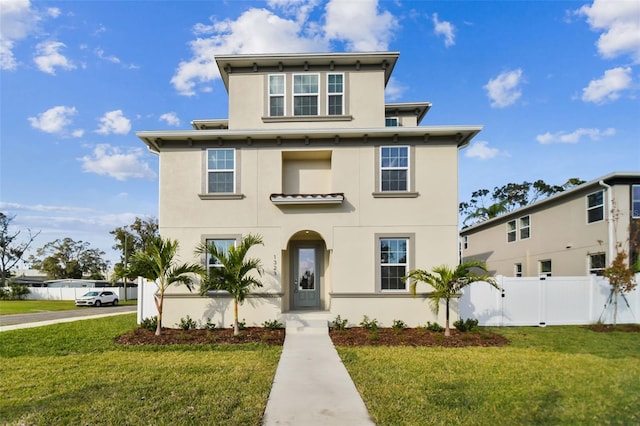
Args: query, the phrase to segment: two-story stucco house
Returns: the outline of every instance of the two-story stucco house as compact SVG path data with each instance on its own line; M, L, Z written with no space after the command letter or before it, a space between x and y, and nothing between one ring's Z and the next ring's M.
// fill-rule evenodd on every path
M640 172L618 172L604 176L493 219L481 222L461 230L461 251L463 260L476 259L485 260L490 271L498 275L513 276L583 276L591 274L600 275L615 257L617 243L626 252L632 263L637 260L640 247Z
M357 325L365 314L389 326L395 318L411 325L435 320L423 294L414 299L402 277L412 268L428 268L442 264L456 265L458 258L458 153L482 128L477 125L443 126L419 126L432 104L426 102L385 104L385 89L399 56L397 52L356 53L228 55L215 58L229 98L229 119L193 120L193 131L143 131L136 134L159 158L159 224L161 236L179 240L182 260L210 262L194 256L193 250L201 241L227 248L249 233L262 235L265 245L252 248L248 256L262 259L264 287L255 290L240 308L240 317L250 325L311 311L323 313L329 320L339 315ZM230 297L224 292L210 292L206 297L177 286L169 290L165 298L165 325L170 327L186 315L228 326L232 321Z

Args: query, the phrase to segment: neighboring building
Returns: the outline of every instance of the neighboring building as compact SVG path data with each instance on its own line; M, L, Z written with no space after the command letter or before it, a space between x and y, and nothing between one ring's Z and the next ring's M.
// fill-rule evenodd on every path
M637 261L640 244L640 172L612 173L490 220L483 221L461 230L461 252L463 260L476 259L485 260L490 271L496 275L513 276L582 276L590 274L600 275L616 255L616 244L620 244L633 262ZM614 221L612 212L618 217Z
M409 285L401 279L410 269L458 263L458 153L481 129L481 125L418 127L431 106L430 102L384 104L385 88L399 56L396 52L362 53L237 55L217 56L216 61L229 96L229 119L193 120L194 131L142 131L136 134L159 158L159 228L162 236L179 240L182 261L199 261L216 268L210 260L193 257L194 249L201 241L227 248L249 233L262 235L265 243L252 249L248 256L262 259L264 288L256 289L239 310L249 325L308 311L320 311L333 320L338 314L356 324L366 315L390 326L394 318L414 325L435 320L423 295L414 299L409 293ZM211 292L205 297L178 286L165 293L164 324L170 327L187 315L197 320L208 318L226 327L232 322L230 297L224 292Z

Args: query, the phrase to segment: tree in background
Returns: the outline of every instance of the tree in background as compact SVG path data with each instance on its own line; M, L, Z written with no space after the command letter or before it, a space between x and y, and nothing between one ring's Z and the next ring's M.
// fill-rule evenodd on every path
M36 255L28 257L32 267L45 273L52 279L59 279L70 278L79 279L87 275L89 279L98 280L103 280L105 272L107 271L109 263L101 258L106 254L102 251L94 248L90 248L90 243L81 241L75 241L68 237L61 240L57 239L44 245L36 250Z
M585 182L577 178L570 178L562 185L550 185L539 179L533 183L525 181L521 183L509 183L499 187L495 187L493 191L486 189L480 189L472 192L471 199L467 202L461 202L459 205L460 214L465 216L463 224L471 223L470 224L490 219L524 206L531 204L541 199L584 183Z
M432 268L431 272L424 270L418 269L410 271L404 278L414 280L410 287L411 292L415 297L417 283L420 282L430 285L434 290L428 295L432 303L432 308L437 316L439 309L441 299L445 300L446 315L445 326L445 336L450 336L450 300L458 295L462 289L475 282L481 281L486 282L496 288L498 288L497 283L487 273L485 262L472 260L461 264L453 269L448 266L444 265ZM475 269L482 271L482 274L478 274L473 271Z
M249 234L243 238L238 246L231 246L228 251L221 250L213 244L203 243L196 248L196 254L207 254L218 261L220 267L210 267L206 280L200 286L200 291L203 296L210 290L224 290L230 293L234 300L234 335L239 335L238 305L242 303L253 287L262 287L262 283L256 277L251 275L252 271L256 271L261 277L262 268L260 259L254 258L246 259L247 252L255 245L263 244L262 236Z
M144 275L140 275L147 279L154 281L158 288L158 292L154 295L154 299L158 313L158 318L156 331L155 335L161 335L162 325L163 308L164 294L168 287L174 284L184 284L191 292L196 277L204 277L206 273L205 269L201 265L185 263L179 264L177 262L178 241L157 237L147 241L149 243L144 251L137 251L131 258L130 268L137 271L143 271Z
M145 252L155 239L159 237L158 220L154 217L144 218L136 217L132 224L117 228L109 232L113 235L116 242L112 248L121 253L120 257L122 261L115 263L113 278L115 280L123 279L124 283L125 297L127 301L127 279L132 281L141 276L145 276L150 271L138 271L129 267L129 256L137 252Z
M11 271L23 257L35 239L40 233L40 231L32 235L31 229L27 229L28 235L25 240L19 242L18 238L21 233L20 230L14 232L10 231L11 223L15 218L15 216L9 216L2 212L0 214L0 288L6 287L6 280L11 277L12 273Z

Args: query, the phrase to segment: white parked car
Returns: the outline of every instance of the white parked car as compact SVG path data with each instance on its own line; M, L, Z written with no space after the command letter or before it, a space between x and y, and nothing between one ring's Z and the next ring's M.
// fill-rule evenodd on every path
M75 300L75 306L94 306L99 307L105 304L111 304L114 306L118 305L119 300L117 296L114 292L110 291L92 291L85 294L81 297Z

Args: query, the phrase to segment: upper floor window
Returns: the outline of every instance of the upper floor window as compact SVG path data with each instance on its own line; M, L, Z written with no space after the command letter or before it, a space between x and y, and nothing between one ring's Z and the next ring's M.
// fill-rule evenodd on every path
M388 127L398 127L399 125L399 119L396 117L386 117L385 120L385 126Z
M284 116L285 114L285 75L269 75L269 116L275 117Z
M318 74L298 74L293 76L293 107L295 116L308 115L318 115L318 105L319 89Z
M640 185L632 185L632 217L635 218L640 218Z
M548 276L548 277L552 276L552 261L550 260L543 260L539 262L540 274L542 276Z
M405 146L382 146L380 149L380 189L382 192L389 191L408 191L409 163L409 147Z
M516 221L514 220L507 222L507 241L510 242L516 241L517 238Z
M520 231L520 239L526 239L530 237L530 216L526 216L519 219Z
M209 149L207 152L208 193L235 193L235 149L231 148L225 149Z
M587 219L588 223L591 223L601 221L604 219L604 191L600 191L587 195Z
M408 271L408 260L409 238L379 238L380 268L380 286L381 290L406 290L406 281L402 279Z
M598 253L589 255L589 274L593 274L595 275L602 276L606 267L606 257L605 253Z
M344 74L328 74L327 79L327 94L328 98L327 101L328 115L342 115L344 109L343 105L344 95Z
M468 236L464 236L462 240L462 245L463 249L468 249L469 244L468 240Z

